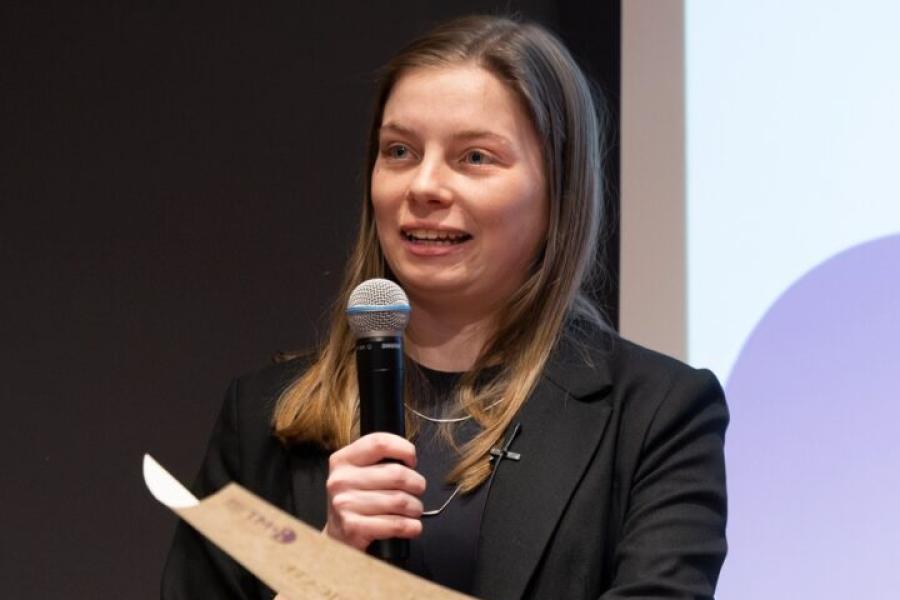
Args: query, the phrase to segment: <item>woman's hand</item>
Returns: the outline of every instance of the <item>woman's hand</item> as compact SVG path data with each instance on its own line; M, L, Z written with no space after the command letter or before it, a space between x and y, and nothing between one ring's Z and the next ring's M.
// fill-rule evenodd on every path
M425 478L415 471L416 457L414 445L402 437L386 433L373 433L364 436L332 454L329 461L329 475L326 485L328 500L328 517L324 531L327 535L363 551L373 540L393 538L415 538L421 533L422 527L420 519L424 507L418 497L425 491ZM400 462L382 463L386 458Z

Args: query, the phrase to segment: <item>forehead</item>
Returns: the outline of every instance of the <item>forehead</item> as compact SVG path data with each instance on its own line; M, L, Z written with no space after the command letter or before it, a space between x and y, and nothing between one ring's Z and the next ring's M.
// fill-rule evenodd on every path
M383 111L382 125L389 123L421 131L479 128L512 137L533 137L533 127L519 99L513 91L490 72L474 64L461 64L448 66L415 68L406 72L398 78L391 91Z

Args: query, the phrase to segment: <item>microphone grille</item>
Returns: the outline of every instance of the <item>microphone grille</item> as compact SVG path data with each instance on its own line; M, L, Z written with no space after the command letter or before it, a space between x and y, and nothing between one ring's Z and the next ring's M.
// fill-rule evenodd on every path
M404 331L409 319L410 308L407 296L399 285L387 279L370 279L360 284L351 292L346 312L351 330L357 338L368 337L379 334L390 335L400 335Z

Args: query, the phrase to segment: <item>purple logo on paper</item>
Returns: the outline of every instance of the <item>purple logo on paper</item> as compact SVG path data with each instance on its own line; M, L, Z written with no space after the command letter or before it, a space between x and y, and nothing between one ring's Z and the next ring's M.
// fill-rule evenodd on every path
M248 506L239 500L234 498L228 498L225 503L226 507L233 512L237 513L240 517L254 526L254 528L264 532L277 542L284 544L289 544L294 542L297 536L294 530L289 527L278 525L274 518L260 513L253 508Z
M284 527L272 537L277 541L283 544L288 544L294 542L296 539L296 535L294 531L290 528Z
M720 597L740 600L764 598L887 598L900 588L900 555L896 549L900 538L900 234L859 245L832 257L802 277L777 300L745 343L726 388L733 418L726 442L729 494L729 552L719 589Z

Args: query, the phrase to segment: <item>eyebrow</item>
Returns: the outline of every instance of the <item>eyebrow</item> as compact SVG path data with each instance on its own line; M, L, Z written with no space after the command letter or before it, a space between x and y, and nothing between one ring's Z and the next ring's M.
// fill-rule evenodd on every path
M504 136L486 129L469 129L461 131L454 132L452 136L454 139L465 140L479 139L488 138L506 147L512 147L511 141ZM416 132L395 122L387 122L379 127L379 133L386 130L411 137L416 137Z

